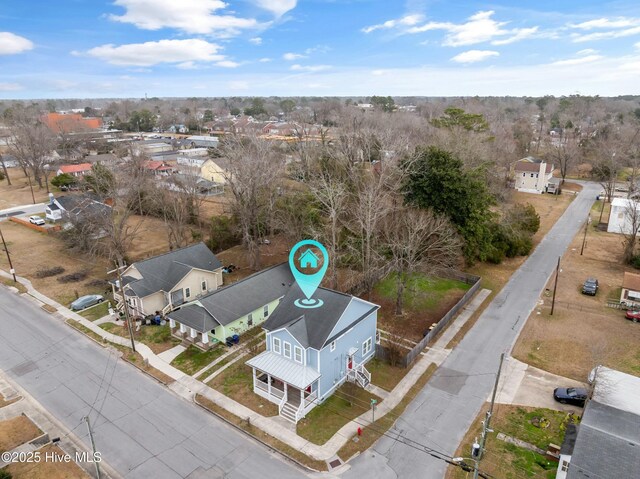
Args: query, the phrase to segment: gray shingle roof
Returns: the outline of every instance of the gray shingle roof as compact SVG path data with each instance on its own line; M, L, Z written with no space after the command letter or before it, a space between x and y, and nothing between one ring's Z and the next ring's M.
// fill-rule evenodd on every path
M168 292L194 268L209 271L213 271L223 266L217 258L203 242L137 262L133 264L138 271L142 275L142 279L132 282L128 285L138 297L144 297L159 291Z
M201 332L208 331L220 325L226 325L251 312L285 295L294 281L288 263L282 263L254 274L237 282L224 287L205 295L196 302L184 306L179 310L172 312L167 316Z
M286 327L289 331L305 348L310 347L320 350L330 338L329 336L341 317L353 300L365 305L370 304L349 295L324 288L318 288L312 297L320 299L325 303L322 307L310 309L299 308L294 304L295 300L305 297L298 285L294 284L274 312L264 324L265 330L272 331ZM361 310L362 314L357 317L352 324L365 317L378 308L375 304Z
M640 378L599 366L597 372L592 397L587 403L579 428L567 477L568 479L603 478L626 478L639 477L640 465L640 402L638 392L640 388Z

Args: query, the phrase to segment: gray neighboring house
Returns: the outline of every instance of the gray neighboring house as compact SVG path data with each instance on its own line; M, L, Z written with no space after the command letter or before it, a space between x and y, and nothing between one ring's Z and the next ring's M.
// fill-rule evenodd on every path
M228 337L241 334L267 320L294 282L288 262L263 270L239 281L202 296L198 299L167 314L172 332L176 336L194 343L200 348L205 349L219 342L224 343Z
M255 393L278 405L280 416L295 423L304 417L308 412L327 398L345 381L351 381L365 388L370 384L371 376L364 366L374 356L377 332L377 312L379 306L350 295L319 287L313 295L314 299L323 301L323 306L306 310L295 305L295 301L305 297L297 284L293 284L265 325L267 350L245 363L253 369L253 387Z
M62 196L55 198L51 193L49 203L45 208L45 219L54 222L61 221L69 223L75 220L110 215L112 212L112 207L100 201L97 196L89 193L81 193Z
M561 479L580 479L613 478L628 479L640 477L640 378L604 367L600 365L596 370L592 394L586 405L572 451L570 447L561 449L561 457L556 478ZM569 436L568 447L573 440Z
M203 242L172 251L161 255L133 263L122 272L122 289L117 280L111 281L115 301L120 311L125 305L125 300L130 314L136 317L142 317L160 312L164 315L185 303L215 290L222 285L222 264Z

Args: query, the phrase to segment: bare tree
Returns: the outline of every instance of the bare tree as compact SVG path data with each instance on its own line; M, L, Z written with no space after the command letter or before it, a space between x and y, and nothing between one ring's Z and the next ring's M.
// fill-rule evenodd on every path
M12 185L11 180L9 175L8 170L6 166L4 157L1 153L0 155L0 163L2 167L4 176L7 180L8 185L10 186Z
M623 226L621 227L621 231L624 236L624 242L623 240L624 249L623 258L625 263L629 263L631 261L635 254L637 242L637 236L640 232L640 213L639 209L640 205L635 201L630 199L625 209L624 213Z
M396 293L396 315L402 315L404 293L408 282L412 275L418 271L433 274L440 270L452 268L460 262L462 246L462 242L451 222L446 217L436 215L430 210L420 210L409 208L402 208L395 211L386 218L384 230L384 246L390 253L392 270L396 275L397 288Z
M40 120L35 113L23 109L13 111L9 118L10 135L7 141L10 153L19 161L29 179L33 178L40 188L43 188L43 177L45 180L48 193L47 171L45 167L51 161L50 154L54 150L56 143L55 135Z
M574 139L570 139L565 137L561 137L556 145L550 145L548 156L559 167L562 180L563 184L568 172L578 160L581 154L579 145Z
M273 198L277 193L278 183L284 173L284 162L276 153L268 142L254 137L244 137L235 136L227 138L222 148L224 156L228 159L228 168L225 174L228 186L234 197L234 211L237 216L241 230L243 245L247 248L250 266L254 270L261 269L259 243L265 232L265 217L270 216L270 210L274 203Z

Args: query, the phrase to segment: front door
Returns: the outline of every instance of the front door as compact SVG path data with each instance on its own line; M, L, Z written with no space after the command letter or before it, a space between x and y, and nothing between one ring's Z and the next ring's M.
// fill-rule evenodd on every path
M349 370L353 369L353 356L348 356L347 359L347 370Z

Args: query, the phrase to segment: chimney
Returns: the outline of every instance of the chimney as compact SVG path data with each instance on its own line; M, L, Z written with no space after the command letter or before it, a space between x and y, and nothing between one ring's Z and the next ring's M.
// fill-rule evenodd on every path
M50 200L49 204L52 205L54 204L54 197L53 193L49 193L49 200Z

